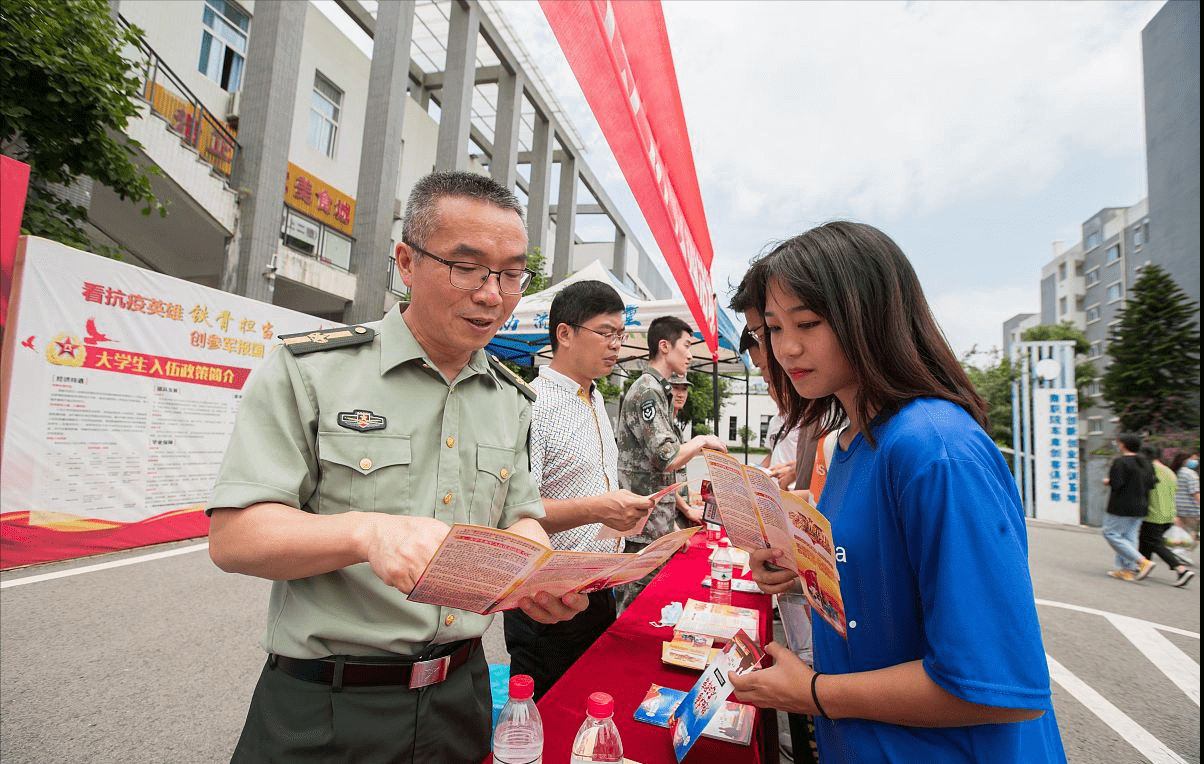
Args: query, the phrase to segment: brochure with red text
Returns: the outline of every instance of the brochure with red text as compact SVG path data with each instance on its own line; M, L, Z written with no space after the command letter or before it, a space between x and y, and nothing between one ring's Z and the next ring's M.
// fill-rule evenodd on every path
M780 490L776 482L757 467L745 465L726 453L704 449L703 454L709 472L718 510L726 532L733 545L748 552L772 547L788 551L780 562L802 579L804 593L813 609L839 633L847 637L846 620L836 564L836 551L829 521L816 508L792 492Z
M662 536L636 554L591 553L555 550L515 533L495 528L464 524L454 524L408 596L409 601L452 607L483 615L516 608L521 599L542 592L558 597L571 592L587 593L637 580L655 569L702 528L687 528Z
M732 690L728 674L743 675L759 667L766 655L757 642L741 631L736 634L712 664L707 666L700 678L672 712L670 716L669 725L676 758L680 762L717 714Z
M753 706L726 700L703 729L701 736L748 746L751 740L753 724L755 719L755 710ZM662 727L668 727L671 716L686 695L685 691L652 684L634 715L636 720Z

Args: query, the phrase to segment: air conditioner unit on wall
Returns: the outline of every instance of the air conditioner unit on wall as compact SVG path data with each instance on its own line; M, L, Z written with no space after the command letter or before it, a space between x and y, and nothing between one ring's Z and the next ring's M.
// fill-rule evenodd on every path
M229 93L227 103L225 117L227 121L237 121L240 113L241 90Z

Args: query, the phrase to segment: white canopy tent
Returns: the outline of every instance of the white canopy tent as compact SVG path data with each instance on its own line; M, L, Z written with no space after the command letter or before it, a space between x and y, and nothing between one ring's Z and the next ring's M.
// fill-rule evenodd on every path
M522 298L511 317L498 333L487 349L498 357L528 366L545 364L552 358L548 333L548 313L555 295L567 285L584 280L602 281L615 287L626 305L625 328L629 335L620 355L619 365L647 358L646 328L656 318L669 315L679 317L695 328L694 355L691 370L743 374L748 368L746 360L738 352L739 332L721 307L718 312L719 355L717 367L697 328L684 299L645 301L634 297L601 262L595 260L584 268L549 288Z
M717 311L719 350L715 360L698 331L690 310L683 299L647 301L634 297L600 261L595 260L584 268L549 288L522 298L512 315L486 349L493 354L524 366L546 365L552 356L548 331L548 315L552 301L560 290L577 281L594 280L612 284L623 298L625 306L625 328L629 335L621 350L617 368L624 374L631 375L644 366L648 356L646 329L653 320L662 316L676 316L694 328L692 371L710 372L712 376L714 427L718 433L719 415L718 378L720 374L744 380L747 395L749 361L739 352L739 332L721 306Z

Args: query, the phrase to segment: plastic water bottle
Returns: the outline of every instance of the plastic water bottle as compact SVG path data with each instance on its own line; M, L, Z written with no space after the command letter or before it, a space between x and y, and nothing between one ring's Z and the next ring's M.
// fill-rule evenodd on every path
M510 678L508 699L500 712L492 740L493 760L498 764L541 764L544 741L543 726L539 712L532 698L534 689L533 679L529 675L519 674Z
M711 583L709 597L711 603L730 605L732 600L731 595L733 562L727 540L721 541L711 558Z
M721 535L721 526L714 523L706 522L706 543L708 548L715 549L718 545Z
M617 728L613 720L613 699L608 693L596 692L589 696L587 703L587 715L575 738L572 748L570 764L591 764L595 762L620 762L624 760L622 742Z

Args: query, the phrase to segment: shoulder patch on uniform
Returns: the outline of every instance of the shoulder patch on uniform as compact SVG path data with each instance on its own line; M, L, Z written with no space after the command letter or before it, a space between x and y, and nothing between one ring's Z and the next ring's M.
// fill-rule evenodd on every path
M533 403L536 401L537 393L529 384L516 374L499 359L495 356L489 353L488 358L490 366L501 376L517 388L526 397Z
M372 341L376 332L368 327L353 325L302 333L278 335L285 347L295 356L301 355L317 351L357 345Z
M644 421L648 422L652 421L655 415L655 403L651 400L645 400L641 405L640 410L641 416Z

